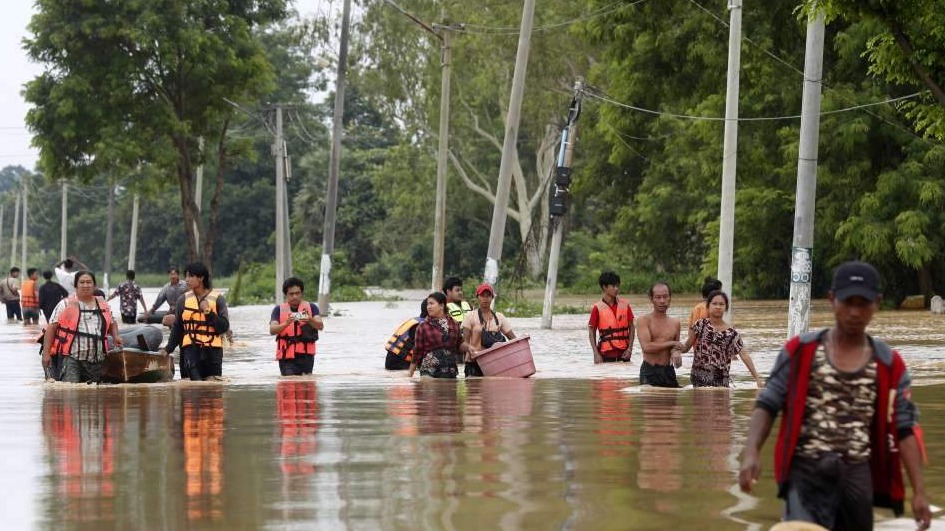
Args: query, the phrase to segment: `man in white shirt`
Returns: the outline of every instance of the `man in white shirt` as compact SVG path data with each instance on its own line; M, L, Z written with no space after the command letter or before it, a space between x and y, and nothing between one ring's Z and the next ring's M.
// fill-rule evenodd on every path
M74 256L71 256L55 265L55 274L60 285L64 287L70 296L75 295L76 291L74 279L75 273L80 270L88 270L88 267Z

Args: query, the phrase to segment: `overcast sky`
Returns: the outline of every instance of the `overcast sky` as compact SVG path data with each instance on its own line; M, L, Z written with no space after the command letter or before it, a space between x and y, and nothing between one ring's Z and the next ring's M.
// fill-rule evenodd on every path
M22 48L22 40L27 34L27 28L32 12L33 0L7 0L4 4L4 12L0 19L0 167L11 165L21 165L28 169L34 169L38 155L35 149L30 148L30 136L25 127L25 115L28 108L21 95L23 85L41 72L39 66L30 62Z

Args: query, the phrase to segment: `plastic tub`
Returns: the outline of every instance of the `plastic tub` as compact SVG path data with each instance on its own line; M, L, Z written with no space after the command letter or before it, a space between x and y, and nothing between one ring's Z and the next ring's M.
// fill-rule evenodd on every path
M507 342L502 342L488 349L478 352L473 358L479 365L485 376L497 376L526 378L534 374L536 370L529 343L529 336L525 335Z

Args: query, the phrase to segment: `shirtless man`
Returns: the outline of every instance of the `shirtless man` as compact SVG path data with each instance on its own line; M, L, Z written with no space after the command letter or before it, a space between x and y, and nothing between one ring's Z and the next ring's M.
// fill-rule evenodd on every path
M681 354L683 346L680 340L680 331L681 327L679 319L669 317L666 313L670 305L671 297L670 287L664 282L657 282L649 289L649 298L653 308L652 312L641 317L637 326L637 332L643 353L643 360L640 371L640 384L660 387L679 388L674 367L681 366Z

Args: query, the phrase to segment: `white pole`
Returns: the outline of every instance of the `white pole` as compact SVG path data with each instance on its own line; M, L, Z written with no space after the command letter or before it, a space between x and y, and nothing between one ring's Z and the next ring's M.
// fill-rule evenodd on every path
M821 97L825 24L823 13L819 13L808 20L798 162L794 232L791 261L790 303L788 321L788 338L808 331L810 316L811 280L816 188Z
M60 260L65 260L68 255L67 252L67 224L68 202L68 185L64 179L62 181L61 212L61 224L60 247Z
M26 279L27 263L27 246L29 210L28 207L28 180L29 178L27 174L22 174L23 200L22 207L23 211L22 215L23 219L22 226L21 251L21 278Z
M732 286L733 264L737 150L738 130L738 111L741 35L742 0L728 0L728 6L730 13L730 26L725 120L723 147L723 165L721 199L720 230L718 252L718 278L722 281L724 290L731 296L733 292ZM725 318L731 319L731 304Z
M135 270L137 236L139 213L139 196L136 192L133 199L133 207L129 246L128 265L127 269L131 270Z
M277 305L282 301L282 285L285 279L285 233L286 227L284 209L286 195L284 171L284 161L283 150L284 146L283 131L283 119L281 106L276 106L275 112L276 116L276 134L273 146L273 153L276 168L275 177L276 198L275 213L276 228L275 257L275 279L274 300Z
M20 204L21 194L17 192L16 197L14 215L14 220L12 234L11 246L10 267L14 267L15 263L19 226Z
M495 197L495 201L486 260L483 277L485 281L495 286L498 282L499 268L504 240L508 201L511 184L512 165L515 158L520 118L526 75L535 7L535 0L525 0L524 5L509 105L507 114L505 134Z

